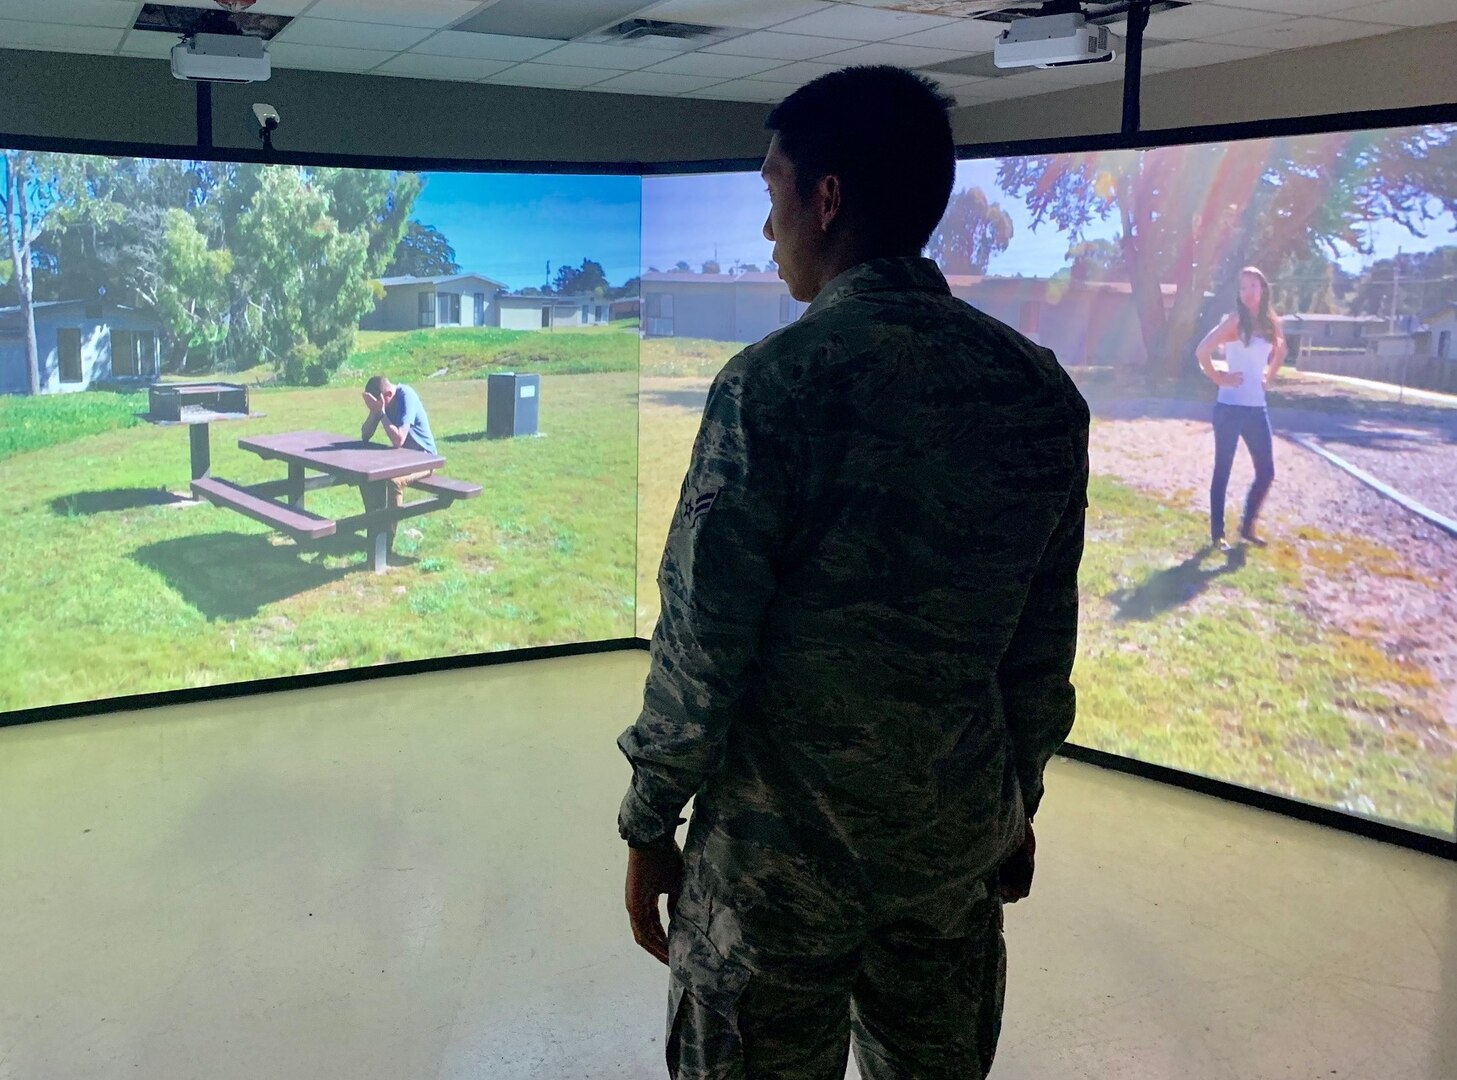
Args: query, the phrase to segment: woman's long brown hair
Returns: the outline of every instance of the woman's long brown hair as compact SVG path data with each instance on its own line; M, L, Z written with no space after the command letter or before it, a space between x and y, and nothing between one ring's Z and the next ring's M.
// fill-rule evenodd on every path
M1246 274L1256 277L1261 286L1261 295L1258 312L1252 317L1236 291L1236 302L1239 324L1240 340L1247 346L1257 331L1273 344L1283 338L1278 315L1271 307L1271 285L1266 275L1258 267L1248 266L1241 269L1236 279Z

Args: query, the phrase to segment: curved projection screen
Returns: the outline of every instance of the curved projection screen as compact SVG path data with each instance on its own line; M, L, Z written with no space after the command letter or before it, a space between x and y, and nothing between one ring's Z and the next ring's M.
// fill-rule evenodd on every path
M952 203L930 245L955 294L1054 350L1093 407L1091 503L1085 564L1075 743L1450 836L1457 793L1457 279L1457 125L1128 151L961 161ZM728 357L800 315L770 264L771 246L760 233L768 201L756 174L653 177L643 181L642 363L638 634L650 635L658 612L653 578L708 385ZM1269 391L1275 477L1259 524L1268 547L1209 548L1215 386L1198 376L1193 347L1233 307L1237 271L1253 264L1268 274L1290 354ZM1228 533L1234 537L1254 470L1247 446L1239 444L1228 489Z
M799 317L760 233L768 201L754 173L636 177L402 172L125 159L5 151L6 246L0 256L0 480L9 519L0 534L0 711L484 651L651 635L657 612L655 570L709 382L731 355ZM1450 836L1457 789L1457 531L1457 125L1152 149L962 161L951 206L930 246L956 294L1054 350L1093 404L1092 470L1076 743ZM1268 275L1289 355L1269 389L1273 483L1259 524L1267 546L1208 547L1215 387L1198 377L1193 345L1234 306L1237 271L1252 264ZM376 374L398 387L386 409L407 452L389 449L384 425L362 450L366 379ZM1237 442L1227 496L1231 537L1254 472L1248 443Z
M0 533L0 710L445 656L633 635L638 333L617 315L639 266L640 182L637 177L401 173L69 156L6 151L8 216L30 281L5 262L0 338L0 474L7 519ZM366 421L365 382L378 373L401 387L399 402L423 407L445 488L405 487L401 502L425 504L400 521L384 574L370 574L373 547L350 523L393 498L382 472L400 468L381 427L373 451L348 451ZM209 454L206 480L222 506L191 499L196 445ZM34 326L40 394L30 392L27 307ZM510 371L532 378L487 381L486 373Z

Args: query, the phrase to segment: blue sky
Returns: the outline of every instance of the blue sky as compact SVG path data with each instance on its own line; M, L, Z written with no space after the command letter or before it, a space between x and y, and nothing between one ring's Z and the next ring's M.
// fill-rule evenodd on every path
M543 284L548 260L554 273L563 264L578 266L585 257L601 262L611 284L618 285L639 273L640 213L640 178L632 176L441 173L425 173L425 186L414 207L413 218L442 231L456 251L457 261L464 270L478 272L516 289Z
M769 203L761 178L755 173L722 173L696 176L650 177L643 180L643 265L667 270L681 258L696 269L715 254L725 269L734 261L761 264L767 260L772 246L760 234ZM1009 249L992 257L987 273L1001 275L1047 276L1064 267L1069 238L1049 222L1033 231L1031 217L1020 200L1008 197L996 184L996 160L960 161L957 171L956 190L976 185L1010 214L1015 229ZM1371 224L1368 235L1375 250L1371 256L1345 251L1336 260L1348 271L1357 272L1370 261L1395 254L1398 247L1407 252L1426 251L1445 244L1457 244L1457 222L1445 214L1425 227L1426 237L1415 237L1401 226L1386 221ZM1115 237L1118 221L1112 214L1107 221L1093 223L1086 232L1087 239Z

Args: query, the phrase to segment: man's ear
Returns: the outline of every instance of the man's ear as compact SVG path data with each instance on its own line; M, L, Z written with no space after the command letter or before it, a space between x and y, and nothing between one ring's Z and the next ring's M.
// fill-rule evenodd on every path
M830 173L820 179L816 188L816 203L821 231L827 233L834 222L842 213L843 191L839 177Z

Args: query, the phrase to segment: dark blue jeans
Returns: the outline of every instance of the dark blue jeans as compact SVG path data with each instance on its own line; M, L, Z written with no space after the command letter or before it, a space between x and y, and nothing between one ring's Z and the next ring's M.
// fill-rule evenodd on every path
M1210 527L1212 541L1217 542L1224 537L1224 510L1227 486L1238 443L1243 438L1254 465L1255 475L1245 503L1241 533L1250 534L1275 476L1272 435L1267 408L1260 406L1243 406L1215 403L1213 415L1213 426L1215 438L1215 461L1210 490Z

